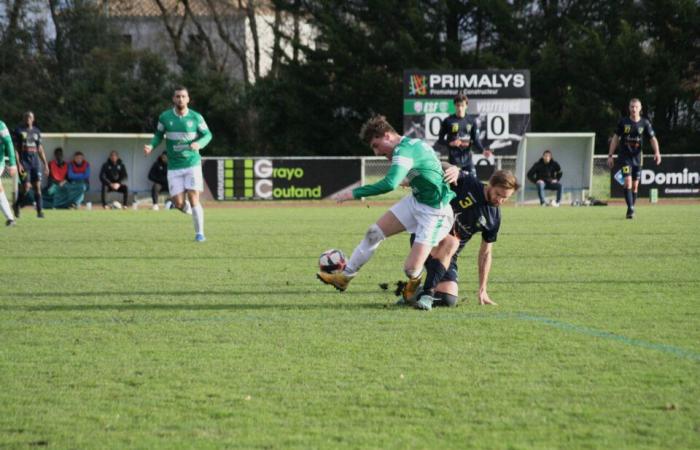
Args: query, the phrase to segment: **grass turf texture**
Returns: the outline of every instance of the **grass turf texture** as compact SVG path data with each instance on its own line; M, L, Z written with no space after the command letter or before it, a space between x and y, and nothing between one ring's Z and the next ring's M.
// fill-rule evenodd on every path
M402 261L408 250L408 236L389 238L344 294L321 284L313 277L319 253L334 246L349 254L368 226L385 210L385 206L283 207L206 210L207 243L194 244L191 219L173 211L50 211L39 221L27 207L16 228L1 230L3 287L0 300L0 449L45 446L52 448L317 448L321 447L428 448L697 448L700 444L700 236L700 205L639 207L636 220L624 220L624 207L539 209L508 207L496 248L489 292L499 307L479 307L475 303L477 241L467 246L461 260L461 307L426 313L392 306L394 298L377 284L402 279Z

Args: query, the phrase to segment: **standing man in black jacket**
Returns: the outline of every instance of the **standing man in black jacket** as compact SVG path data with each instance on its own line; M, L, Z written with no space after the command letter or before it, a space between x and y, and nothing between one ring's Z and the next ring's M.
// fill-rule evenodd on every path
M164 191L169 191L168 186L168 181L167 176L168 166L167 155L164 151L153 164L149 171L148 178L153 184L151 191L153 205L152 210L159 210L158 201L158 195Z
M123 204L126 208L128 201L128 188L124 181L127 177L127 172L125 167L116 151L111 151L108 159L102 166L100 174L100 179L102 183L101 198L103 208L107 209L108 207L106 203L106 192L119 192L123 194Z
M541 157L528 172L527 176L529 180L537 185L538 193L541 206L546 206L544 190L556 190L556 201L551 205L559 208L561 200L563 187L560 181L563 174L560 166L557 162L553 160L551 151L547 148Z

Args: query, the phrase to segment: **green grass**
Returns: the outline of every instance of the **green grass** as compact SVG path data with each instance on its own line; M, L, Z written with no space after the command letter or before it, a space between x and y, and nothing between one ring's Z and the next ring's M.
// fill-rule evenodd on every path
M593 449L700 448L700 204L680 206L640 205L635 221L624 221L624 207L539 209L508 207L496 247L489 292L499 307L478 307L475 302L477 242L467 246L461 261L461 307L426 313L392 306L394 298L377 284L399 280L408 244L405 235L387 240L346 293L338 293L314 279L316 260L321 251L334 246L349 252L386 206L274 207L206 210L208 243L195 245L190 219L177 212L125 211L48 211L46 220L37 220L27 208L15 229L1 229L3 290L0 294L0 448L392 448L588 448Z

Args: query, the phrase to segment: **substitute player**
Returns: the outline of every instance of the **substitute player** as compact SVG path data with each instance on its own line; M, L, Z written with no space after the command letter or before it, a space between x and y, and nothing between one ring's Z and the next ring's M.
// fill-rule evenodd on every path
M10 133L5 123L0 120L0 175L3 171L5 166L5 159L7 156L9 162L8 171L8 175L14 177L17 173L15 152L14 147ZM0 184L0 210L6 219L6 226L15 226L15 217L6 196L2 182Z
M404 270L409 279L403 291L404 298L413 298L419 286L424 263L432 248L447 234L453 223L453 215L449 202L454 196L447 182L443 180L444 173L440 161L432 148L422 141L399 135L383 116L375 116L367 121L361 129L360 138L371 147L375 155L385 157L392 163L386 177L376 183L338 193L335 198L338 202L383 194L392 191L407 177L413 195L408 195L393 206L368 229L364 238L353 252L344 271L335 273L318 272L317 276L322 282L332 285L340 291L344 291L363 265L370 259L382 241L386 238L404 231L415 233L416 238L404 265Z
M479 287L478 296L480 305L494 305L487 292L488 279L491 266L493 245L496 241L501 222L500 206L520 187L515 176L510 171L498 170L491 177L486 186L470 173L462 171L454 190L457 196L450 202L455 215L455 221L451 231L432 251L426 263L427 274L422 290L414 304L417 309L431 310L433 306L454 306L457 302L458 289L457 264L458 255L470 239L477 233L481 233L482 240L478 256Z
M637 195L642 164L642 155L643 137L648 138L654 152L654 161L658 166L661 162L659 144L649 120L641 117L642 104L638 98L632 98L629 103L629 117L622 118L618 123L616 130L609 147L608 166L612 169L614 165L613 155L620 144L618 158L624 180L624 191L627 208L626 219L634 219Z
M41 141L41 132L39 128L34 125L35 117L32 111L27 111L23 116L23 124L14 130L15 139L17 144L17 150L19 151L18 166L21 179L19 194L14 205L14 213L17 218L20 214L20 209L24 201L24 197L31 187L33 190L36 211L38 218L44 218L41 187L42 175L49 175L49 165Z
M463 94L459 94L453 100L455 109L455 113L447 117L442 121L437 144L448 147L448 155L449 163L476 176L476 170L473 163L473 151L474 147L488 158L492 153L489 149L484 149L483 145L480 139L479 120L475 117L467 117L468 97Z
M204 214L199 198L199 193L203 191L203 178L201 164L201 157L199 151L211 141L212 135L203 117L195 111L188 108L190 98L186 87L177 87L173 95L174 108L164 111L159 117L157 127L150 144L144 146L144 151L147 156L165 138L168 164L168 185L173 204L184 213L192 213L195 232L195 241L200 242L205 241L204 228ZM191 207L191 212L187 202L187 198Z

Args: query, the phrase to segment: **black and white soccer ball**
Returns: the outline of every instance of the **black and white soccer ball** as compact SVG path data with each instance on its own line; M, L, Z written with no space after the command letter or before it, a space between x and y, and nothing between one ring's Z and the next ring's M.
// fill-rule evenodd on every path
M335 249L331 249L322 253L319 258L319 266L320 270L324 272L331 273L341 271L345 268L346 264L346 260L345 256L342 251Z

